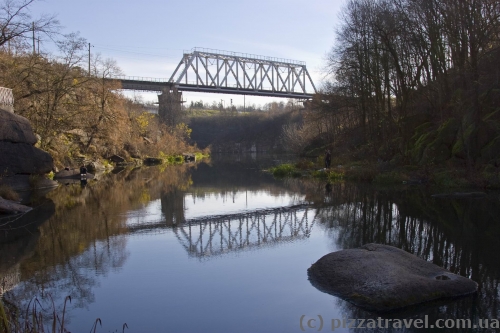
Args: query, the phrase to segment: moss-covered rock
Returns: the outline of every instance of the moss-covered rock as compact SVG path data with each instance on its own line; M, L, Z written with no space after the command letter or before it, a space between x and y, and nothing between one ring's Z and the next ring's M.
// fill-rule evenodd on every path
M494 120L482 121L476 124L471 122L465 116L464 118L462 126L465 130L458 133L457 138L452 148L452 155L456 157L464 159L469 157L480 163L486 163L492 158L485 157L482 152L485 147L490 145L493 140L498 136L500 125Z
M409 146L409 155L413 163L418 164L422 158L423 153L429 144L434 141L437 135L436 131L432 129L432 123L426 123L416 128L414 136L410 139Z
M481 149L487 145L498 136L499 133L497 127L498 129L498 125L495 120L494 122L493 120L488 120L490 121L483 121L479 123L479 127L477 135L477 149Z
M460 127L460 125L459 121L455 118L450 118L449 120L442 124L438 130L438 139L444 144L448 146L450 146L454 143L456 139L457 133Z
M481 153L480 162L487 163L491 161L496 162L496 161L500 156L500 136L498 136L495 138L484 147L481 149Z
M401 120L399 126L401 130L402 135L408 140L412 135L411 133L416 133L421 126L425 124L424 128L429 127L427 126L432 125L431 120L431 115L427 113L419 113L414 115L408 116Z
M450 118L449 120L442 124L438 130L438 134L436 139L430 144L424 152L423 157L423 161L421 161L421 164L430 163L428 162L436 163L440 163L445 161L449 159L452 155L452 151L453 145L456 140L457 134L460 128L460 124L456 118Z
M434 130L431 123L426 123L416 128L414 135L410 141L410 156L414 164L421 164L439 163L445 161L451 157L451 151L452 145L459 127L458 121L453 118L443 124L436 130Z
M464 141L459 135L452 148L452 156L453 156L460 159L464 159L468 156L467 155L464 148Z
M420 165L430 164L432 163L436 164L441 163L447 160L451 157L451 149L445 144L440 141L441 140L436 139L428 145L425 149L419 162Z

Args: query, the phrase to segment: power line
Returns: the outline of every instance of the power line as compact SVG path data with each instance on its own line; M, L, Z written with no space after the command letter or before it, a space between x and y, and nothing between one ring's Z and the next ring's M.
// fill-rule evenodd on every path
M168 58L172 56L163 55L159 54L155 54L140 52L131 51L113 48L105 47L94 45L96 47L100 49L109 50L119 52L135 54L151 56L157 57Z
M162 48L158 48L145 46L140 46L122 45L112 45L109 44L105 45L101 45L99 46L105 47L124 48L142 48L153 49L164 50L183 51L183 49Z

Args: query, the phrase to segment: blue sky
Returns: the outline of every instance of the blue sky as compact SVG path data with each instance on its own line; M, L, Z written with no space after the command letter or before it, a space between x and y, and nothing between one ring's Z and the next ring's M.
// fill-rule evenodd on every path
M325 55L334 44L334 30L338 20L338 13L344 1L324 0L268 0L238 1L216 0L209 1L195 0L188 1L156 0L88 0L84 1L66 0L41 0L31 7L32 15L36 16L42 13L55 14L63 26L65 33L78 32L93 45L92 53L99 53L105 58L115 59L125 75L161 78L169 78L181 58L184 50L189 50L194 47L202 47L305 61L316 86L320 86ZM192 93L184 93L184 99L188 101L202 99L207 102L233 99L234 104L243 104L243 97L238 96ZM247 96L246 103L262 104L276 99ZM156 100L155 94L143 94L145 100Z

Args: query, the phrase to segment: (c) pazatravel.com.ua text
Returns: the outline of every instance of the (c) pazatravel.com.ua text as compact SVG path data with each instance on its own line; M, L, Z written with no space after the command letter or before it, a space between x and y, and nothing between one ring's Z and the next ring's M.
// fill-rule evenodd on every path
M476 321L469 319L438 319L431 322L426 314L423 319L390 319L378 317L375 319L335 318L331 319L326 319L319 315L315 317L309 317L303 314L300 318L300 327L302 331L334 331L343 328L370 329L411 328L423 329L430 328L444 329L459 328L487 328L500 329L500 321L497 319L479 319Z

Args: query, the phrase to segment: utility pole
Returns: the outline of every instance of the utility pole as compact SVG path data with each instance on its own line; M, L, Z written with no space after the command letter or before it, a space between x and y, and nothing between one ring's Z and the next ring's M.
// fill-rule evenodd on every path
M91 43L88 43L88 73L90 77L91 73L91 69L90 65L91 59L91 50L90 52L91 47Z
M32 31L33 37L32 35L33 47L33 54L36 54L35 43L35 25L33 21L32 23Z
M91 46L89 42L89 77L90 75L90 47L92 46L93 48L92 44Z

